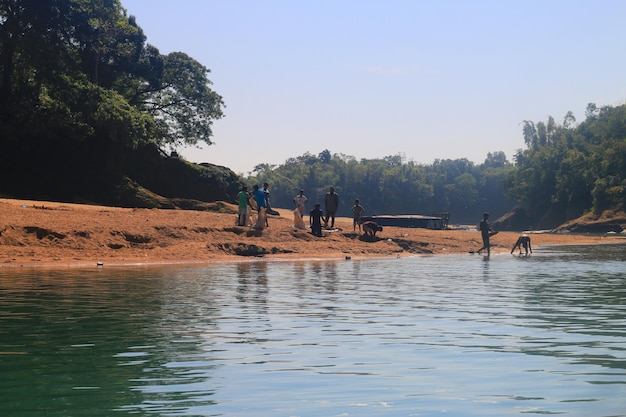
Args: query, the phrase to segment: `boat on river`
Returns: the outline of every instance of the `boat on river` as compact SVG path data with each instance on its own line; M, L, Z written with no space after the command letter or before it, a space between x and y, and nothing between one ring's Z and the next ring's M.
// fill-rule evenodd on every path
M400 215L381 215L365 216L361 217L361 221L374 221L380 226L402 227L411 228L423 228L439 230L446 229L448 225L448 212L430 216L412 214Z

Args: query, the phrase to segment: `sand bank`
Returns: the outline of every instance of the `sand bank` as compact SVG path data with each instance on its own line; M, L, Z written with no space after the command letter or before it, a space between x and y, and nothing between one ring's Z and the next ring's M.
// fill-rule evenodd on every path
M6 199L0 199L0 267L77 266L192 263L254 259L343 259L380 258L416 255L465 254L481 247L480 234L475 230L436 230L387 227L374 239L366 238L357 232L353 234L352 219L338 218L335 225L339 230L325 232L323 237L319 238L294 227L292 211L278 209L280 216L269 216L269 227L262 230L236 226L235 206L218 202L215 207L231 213L187 210L135 209L63 203ZM533 250L545 245L566 244L593 244L626 242L623 236L597 236L543 233L532 235ZM492 254L509 253L519 233L501 232L492 238Z

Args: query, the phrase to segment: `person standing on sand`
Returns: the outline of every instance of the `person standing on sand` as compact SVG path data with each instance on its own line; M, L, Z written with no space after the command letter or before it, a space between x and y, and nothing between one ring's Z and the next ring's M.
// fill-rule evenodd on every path
M486 249L488 253L488 256L490 256L490 238L494 233L490 226L488 222L489 214L488 212L484 212L483 216L483 220L480 222L479 227L481 234L483 242L483 246L477 252L479 255L482 250Z
M360 205L360 200L356 199L353 208L352 206L353 218L353 232L357 231L356 230L356 226L358 225L360 233L361 231L361 216L364 211L365 211L364 207Z
M247 186L243 186L241 191L238 194L238 219L237 226L246 226L248 215L249 206L248 205L248 199L249 195L247 190Z
M262 228L263 224L267 222L266 215L266 199L264 191L259 189L259 186L255 184L253 187L253 191L252 193L256 201L258 209L258 216L256 226L258 228Z
M325 194L325 207L326 215L324 221L326 227L328 227L328 223L329 217L332 221L330 228L334 228L335 218L339 203L339 199L338 194L335 193L335 188L331 186L329 189L329 193Z
M322 222L323 213L320 208L320 204L316 203L313 210L310 211L309 216L311 231L312 234L318 237L322 237L322 226L321 222Z
M270 204L270 193L269 188L268 190L269 185L266 181L263 185L263 190L265 198L266 215L265 220L266 227L270 227L269 226L267 218L267 213L271 213L272 211Z
M299 194L295 196L293 200L295 204L297 209L299 210L301 217L304 217L305 213L305 205L308 200L308 198L304 195L304 191L301 189L299 192Z

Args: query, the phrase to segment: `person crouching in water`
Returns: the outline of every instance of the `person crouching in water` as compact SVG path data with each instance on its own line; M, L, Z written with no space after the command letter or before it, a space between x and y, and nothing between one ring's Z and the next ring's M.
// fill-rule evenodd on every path
M322 237L322 221L323 213L320 208L320 204L316 203L313 210L310 211L309 216L311 231L312 234L318 237Z
M522 252L522 246L525 250L525 255L528 256L529 252L532 253L531 242L531 240L529 236L525 234L522 234L517 240L511 250L511 254L514 254L513 253L516 248L519 249L519 253L521 256Z

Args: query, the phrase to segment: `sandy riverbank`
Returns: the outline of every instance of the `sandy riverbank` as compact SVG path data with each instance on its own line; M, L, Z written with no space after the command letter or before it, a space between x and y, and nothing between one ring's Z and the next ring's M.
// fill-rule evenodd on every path
M84 266L136 264L183 263L241 260L262 257L266 259L345 259L346 255L354 259L376 257L392 257L422 254L458 254L476 250L481 246L480 234L474 230L436 230L387 227L374 239L367 239L352 230L352 219L339 217L336 222L337 231L327 232L320 238L293 227L293 216L290 210L278 210L282 215L269 217L270 226L262 230L235 226L235 214L203 211L146 209L132 209L76 204L4 199L0 199L0 267L65 266ZM537 249L544 245L567 244L593 244L626 242L621 235L607 237L545 233L532 235L532 248ZM492 253L509 253L518 233L502 232L492 238ZM216 207L224 211L234 210L235 206L216 202Z

